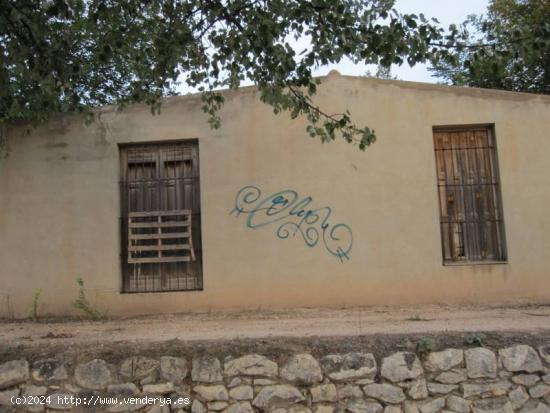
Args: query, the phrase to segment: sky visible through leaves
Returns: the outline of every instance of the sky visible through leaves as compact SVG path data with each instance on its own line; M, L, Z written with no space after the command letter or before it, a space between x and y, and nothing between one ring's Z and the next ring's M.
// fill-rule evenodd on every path
M485 13L488 6L489 0L396 0L395 8L402 13L413 13L417 14L422 13L428 18L434 18L438 19L442 26L446 28L452 23L459 24L466 20L467 16L473 14L481 15ZM428 64L418 64L411 68L406 62L401 66L392 66L391 70L391 74L401 80L416 81L420 82L437 83L438 79L432 76L427 69ZM314 71L314 76L325 76L330 70L337 69L342 75L363 76L368 70L372 73L376 73L376 66L361 64L358 65L353 63L345 57L339 64L333 65L321 66ZM296 50L300 51L308 46L308 39L304 38L297 42L291 42L296 45ZM185 85L180 85L179 92L184 94L197 92ZM242 86L252 85L252 82L243 82Z

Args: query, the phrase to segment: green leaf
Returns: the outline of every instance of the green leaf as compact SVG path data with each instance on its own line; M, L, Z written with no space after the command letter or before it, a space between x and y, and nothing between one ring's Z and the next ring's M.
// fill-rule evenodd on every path
M526 0L530 7L519 7L510 0L491 0L490 16L471 20L468 27L454 23L446 33L436 20L428 20L421 14L401 14L392 8L392 1L316 0L312 2L224 2L191 0L183 2L129 0L124 2L87 2L55 0L47 2L7 2L0 18L0 42L4 60L0 80L0 123L37 125L60 113L82 113L86 122L94 118L90 114L94 108L111 104L121 110L131 103L146 103L154 115L160 112L163 97L176 94L182 85L200 92L203 96L202 107L212 128L222 127L219 113L224 103L220 88L237 88L246 79L258 86L262 102L271 106L276 114L287 113L291 118L302 119L309 124L303 135L319 138L321 142L342 139L364 150L375 141L375 135L362 121L347 114L346 107L317 108L312 98L318 93L319 80L311 75L320 64L339 63L345 58L357 63L378 64L387 67L407 61L411 65L430 60L435 72L451 83L510 88L549 93L547 66L541 57L550 55L548 37L550 16L546 2ZM289 38L302 39L306 33L311 42L299 55L290 45ZM515 73L514 54L532 77L520 81ZM488 58L476 44L487 40L494 46ZM498 71L492 70L493 56L498 56ZM390 70L376 74L380 77L392 78ZM523 41L514 40L518 32ZM329 109L341 114L332 116Z

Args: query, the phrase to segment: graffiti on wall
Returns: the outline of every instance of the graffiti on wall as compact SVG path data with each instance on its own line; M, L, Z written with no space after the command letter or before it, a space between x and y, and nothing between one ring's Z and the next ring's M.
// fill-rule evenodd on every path
M255 229L270 225L276 226L276 236L281 239L300 236L308 247L322 246L332 255L342 261L349 260L353 242L352 230L347 224L331 222L332 208L328 206L312 208L313 199L310 195L302 197L295 190L287 189L265 196L257 186L245 186L239 190L235 198L235 206L229 213L238 216L242 214L247 215L246 224L248 228Z

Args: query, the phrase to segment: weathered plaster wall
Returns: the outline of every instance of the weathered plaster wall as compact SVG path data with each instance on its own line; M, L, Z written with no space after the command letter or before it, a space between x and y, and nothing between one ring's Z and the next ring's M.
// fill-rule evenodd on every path
M222 358L217 353L182 356L163 355L157 358L134 356L110 364L102 359L67 360L60 355L54 358L16 359L0 364L0 410L10 412L19 409L28 411L59 410L84 411L145 411L159 413L174 411L241 413L267 412L280 413L426 413L448 412L463 413L491 413L495 412L546 413L550 412L550 345L540 346L537 350L525 343L497 350L481 347L463 349L453 348L421 355L406 351L385 354L379 359L369 352L330 353L315 357L309 353L275 354L268 357L261 354L235 354Z
M71 303L77 295L76 277L84 278L90 300L112 315L233 307L339 306L431 302L491 302L524 299L532 301L550 299L550 273L548 266L550 246L550 187L547 180L550 173L550 101L548 97L331 75L324 81L316 101L329 112L340 112L348 107L355 119L375 128L379 139L365 154L341 141L324 145L307 137L304 121L274 115L252 88L227 93L220 130L210 130L198 96L167 99L160 116L151 116L147 108L137 105L120 113L107 108L102 111L101 120L87 127L79 117L63 117L27 134L14 129L7 133L12 154L0 164L0 315L28 316L34 291L42 287L43 312L61 314L74 312ZM204 292L120 294L121 276L119 257L119 143L189 139L198 137L200 157ZM495 124L509 260L508 264L443 267L442 262L432 131L433 125ZM353 233L353 249L343 264L320 243L310 249L299 236L279 240L275 224L253 229L246 227L247 215L230 215L238 191L246 185L256 185L265 196L288 188L313 198L310 207L332 207L331 222L348 224Z

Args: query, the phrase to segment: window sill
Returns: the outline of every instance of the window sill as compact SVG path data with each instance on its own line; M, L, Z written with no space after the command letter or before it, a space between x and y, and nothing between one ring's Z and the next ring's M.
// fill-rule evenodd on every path
M488 260L486 261L445 261L443 262L443 266L456 266L485 265L497 265L508 264L508 260L500 261L492 261Z
M162 290L146 290L142 291L132 290L122 290L118 293L123 294L149 294L168 293L172 293L193 292L200 292L204 291L204 288L198 288L194 289L184 289Z

